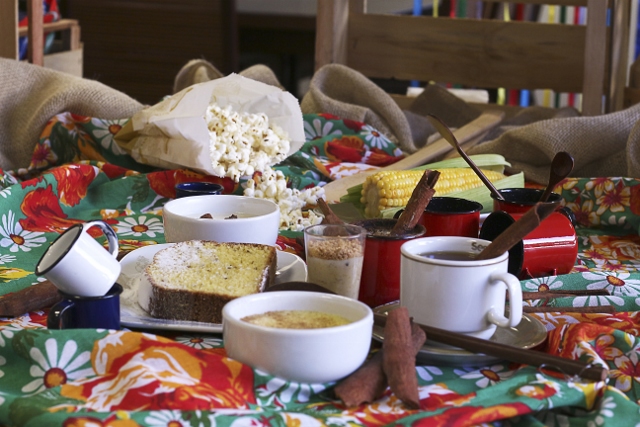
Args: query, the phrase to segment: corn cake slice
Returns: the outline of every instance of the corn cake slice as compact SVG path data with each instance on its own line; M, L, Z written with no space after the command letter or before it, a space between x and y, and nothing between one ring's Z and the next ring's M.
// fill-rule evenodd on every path
M229 301L241 296L260 292L274 283L277 259L274 246L239 243L222 243L195 240L175 244L156 253L151 263L146 267L144 276L150 286L148 297L148 307L145 307L151 316L164 319L185 320L216 323L222 323L222 308Z

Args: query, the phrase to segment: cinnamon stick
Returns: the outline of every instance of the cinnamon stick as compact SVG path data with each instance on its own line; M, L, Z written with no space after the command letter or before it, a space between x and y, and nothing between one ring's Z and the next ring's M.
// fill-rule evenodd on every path
M317 201L318 205L322 212L324 216L322 223L325 224L344 224L344 222L335 214L327 203L324 199L319 198Z
M398 219L390 233L393 236L403 235L411 231L417 224L426 207L435 193L434 187L440 175L440 171L430 170L426 169L418 184L412 193L406 207Z
M381 349L365 362L360 368L340 382L334 389L336 396L348 407L354 407L366 403L373 402L382 396L388 385L388 381L383 368L383 349ZM411 336L414 358L422 347L426 340L426 334L421 328L412 323L411 326Z
M587 296L609 295L611 294L605 289L595 289L593 290L554 290L531 292L522 292L522 299L525 300L548 299L566 297Z
M523 312L530 313L564 312L583 313L617 313L615 306L587 306L583 307L563 306L523 306Z
M556 209L557 205L552 203L537 203L528 211L506 229L499 235L481 252L477 255L476 259L480 260L491 259L499 256L509 250L533 230Z
M385 339L383 343L383 369L392 392L410 409L419 409L420 405L417 378L415 368L415 354L412 349L411 332L411 320L407 308L402 306L389 313L385 327Z
M472 337L467 335L425 325L417 324L421 329L425 331L430 340L461 348L471 352L493 356L516 363L529 365L538 367L555 368L567 375L576 375L584 379L599 381L606 379L609 370L599 365L590 365L583 361L564 358L545 353L525 349L488 340ZM374 312L374 323L379 326L385 326L388 317Z
M61 300L61 297L56 286L48 280L34 285L30 286L17 292L7 294L0 297L0 315L13 317L22 315L32 311L48 307Z

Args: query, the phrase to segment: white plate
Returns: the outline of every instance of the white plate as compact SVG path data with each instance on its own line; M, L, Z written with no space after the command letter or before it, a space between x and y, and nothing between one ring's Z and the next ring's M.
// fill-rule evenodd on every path
M135 250L126 255L120 262L122 269L118 281L124 288L121 298L121 324L127 327L149 329L177 330L195 332L221 333L223 328L221 324L153 318L138 305L137 289L142 272L151 261L156 252L173 244L158 244L144 247ZM280 283L290 281L307 281L307 271L305 262L297 255L277 250L277 270L275 282Z

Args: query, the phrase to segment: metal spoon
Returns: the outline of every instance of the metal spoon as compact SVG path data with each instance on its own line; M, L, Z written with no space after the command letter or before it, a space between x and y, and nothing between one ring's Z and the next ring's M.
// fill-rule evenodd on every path
M565 178L572 172L574 165L574 158L568 153L563 151L557 153L554 157L551 165L549 182L539 201L542 202L546 202L556 185Z
M477 166L462 149L455 136L446 124L439 118L433 115L427 115L427 117L433 126L437 129L441 136L455 148L460 155L488 188L494 197L499 200L504 200L503 196Z

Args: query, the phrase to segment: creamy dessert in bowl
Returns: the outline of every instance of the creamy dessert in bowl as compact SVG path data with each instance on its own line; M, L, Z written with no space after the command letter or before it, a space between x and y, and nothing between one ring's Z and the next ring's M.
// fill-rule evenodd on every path
M349 375L363 363L370 349L373 320L372 310L364 304L354 299L332 294L302 291L275 291L240 297L226 304L223 309L223 337L226 352L229 357L288 381L311 383L322 383L336 381Z
M280 223L280 211L277 204L269 200L235 195L204 195L179 198L168 202L164 205L162 214L165 232L165 238L168 243L172 243L193 240L208 240L220 242L253 243L269 245L275 245Z

